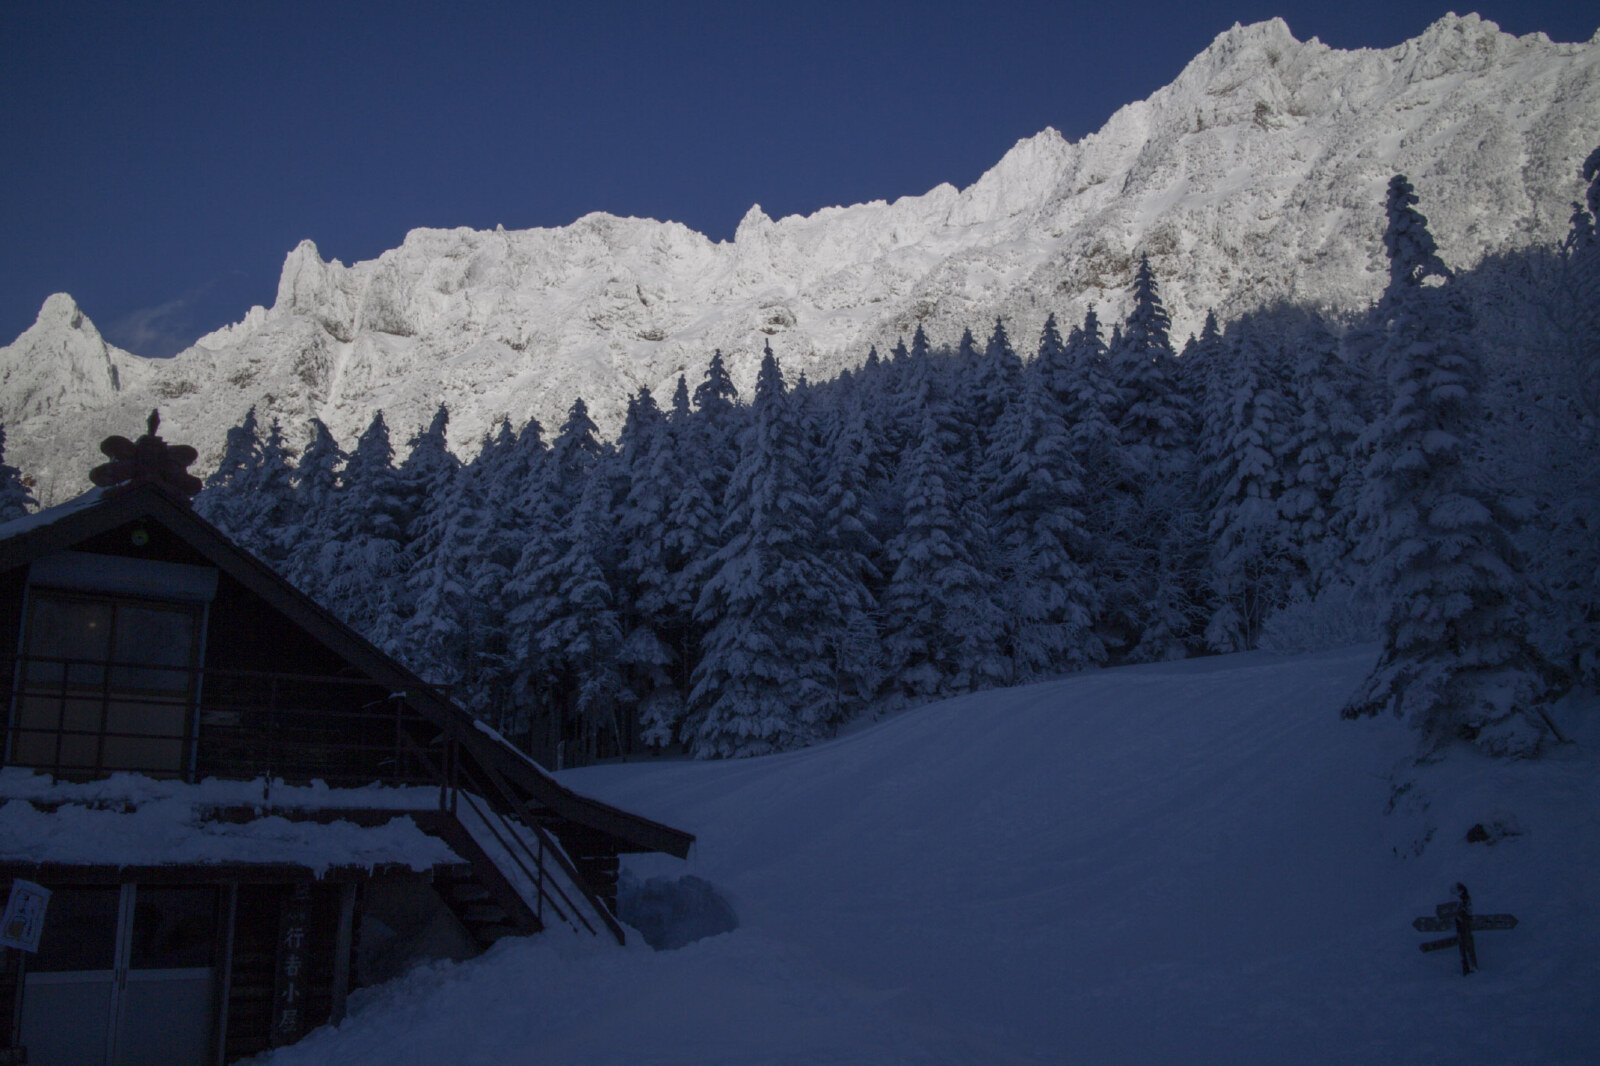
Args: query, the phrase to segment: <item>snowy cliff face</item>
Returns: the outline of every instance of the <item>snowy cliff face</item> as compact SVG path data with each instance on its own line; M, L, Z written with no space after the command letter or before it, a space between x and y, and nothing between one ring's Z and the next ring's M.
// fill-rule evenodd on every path
M46 300L35 323L11 345L0 350L0 421L15 426L41 416L56 415L75 408L95 409L113 400L120 386L117 363L136 358L107 344L69 294L54 294Z
M104 432L135 430L151 406L161 406L165 434L200 446L205 466L249 405L282 418L295 441L307 416L321 416L347 445L380 407L401 443L441 399L450 403L452 446L465 454L494 419L536 416L552 431L577 396L614 432L628 394L646 385L664 400L680 372L696 383L713 348L725 351L737 385L749 395L763 344L770 341L791 377L828 378L923 322L937 344L1003 317L1020 350L1030 349L1048 312L1074 323L1094 303L1108 321L1121 314L1137 257L1149 254L1180 341L1212 307L1225 319L1280 298L1354 310L1376 297L1386 276L1380 239L1384 185L1397 170L1412 178L1447 261L1467 267L1489 252L1559 239L1567 224L1581 160L1600 140L1600 35L1585 44L1554 44L1540 33L1517 39L1475 16L1443 18L1418 38L1387 50L1340 51L1295 39L1281 19L1227 31L1152 98L1121 108L1100 131L1072 144L1050 129L1021 142L973 185L774 220L753 206L731 242L715 243L679 224L592 214L562 228L521 231L413 230L399 248L351 266L324 261L308 240L288 254L273 308L258 308L167 362L96 353L93 326L52 297L36 325L0 356L0 400L13 448L10 460L39 473L41 484L81 482Z

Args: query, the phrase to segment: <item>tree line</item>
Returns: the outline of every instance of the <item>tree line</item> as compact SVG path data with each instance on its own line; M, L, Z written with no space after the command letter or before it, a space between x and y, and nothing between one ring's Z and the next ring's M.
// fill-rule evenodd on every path
M755 755L806 745L859 716L1100 665L1367 638L1382 641L1381 659L1346 713L1405 713L1428 746L1463 738L1495 752L1529 754L1551 738L1540 704L1563 686L1600 678L1600 485L1595 446L1600 423L1600 241L1600 149L1584 163L1585 196L1562 246L1495 257L1457 274L1442 261L1406 179L1390 183L1385 240L1391 278L1379 302L1355 314L1280 306L1205 327L1178 350L1148 261L1138 263L1127 317L1106 330L1094 310L1064 330L1052 316L1024 359L1001 321L942 348L922 331L827 383L790 382L769 346L750 400L740 398L717 352L694 387L682 376L665 407L645 388L632 397L619 438L604 441L580 399L550 440L539 422L502 419L465 463L447 450L445 406L396 453L381 411L348 453L317 418L297 454L280 425L245 416L195 505L210 520L385 649L546 762L574 762L677 744L701 758ZM21 514L14 469L0 464L0 505Z

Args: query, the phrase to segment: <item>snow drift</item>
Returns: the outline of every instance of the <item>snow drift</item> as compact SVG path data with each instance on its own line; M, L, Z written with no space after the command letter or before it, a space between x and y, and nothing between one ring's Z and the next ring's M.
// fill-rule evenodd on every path
M934 704L805 751L729 763L628 763L569 772L566 780L611 802L646 807L699 835L688 869L729 899L740 926L673 951L614 951L568 938L506 941L473 963L435 965L360 995L350 1019L277 1054L273 1063L685 1063L1587 1063L1600 1045L1600 915L1600 825L1593 792L1599 731L1593 701L1556 708L1581 741L1542 761L1505 763L1460 750L1432 766L1410 765L1411 736L1394 720L1340 721L1337 709L1376 654L1371 646L1287 659L1261 653L1111 670ZM1455 881L1468 883L1479 910L1517 914L1517 929L1479 935L1480 973L1462 979L1452 954L1421 954L1411 920L1446 900ZM632 876L680 875L684 867L634 861Z

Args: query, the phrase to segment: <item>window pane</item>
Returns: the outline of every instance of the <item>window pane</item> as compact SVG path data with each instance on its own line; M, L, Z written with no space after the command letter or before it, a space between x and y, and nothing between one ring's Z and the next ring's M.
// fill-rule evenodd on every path
M121 604L117 609L114 650L111 657L113 662L148 664L150 669L118 667L113 670L113 687L120 690L135 689L183 692L187 689L195 622L194 613L184 610Z
M80 659L103 663L106 659L110 641L112 606L107 603L36 596L29 625L28 652L29 656L56 659ZM29 682L59 684L64 678L73 685L100 685L103 677L100 667L93 665L31 662L27 676Z
M16 764L56 770L93 769L97 766L101 741L101 717L105 704L98 694L91 693L81 696L58 692L39 695L24 694L17 702L12 727L11 761Z
M39 951L27 964L28 972L55 972L112 969L114 962L120 886L54 889L47 907Z
M157 776L182 773L183 768L184 736L187 719L187 705L180 695L146 700L117 697L108 702L102 761L103 768L131 770Z
M136 969L173 969L211 966L216 931L217 889L209 886L140 886L136 892L130 966Z

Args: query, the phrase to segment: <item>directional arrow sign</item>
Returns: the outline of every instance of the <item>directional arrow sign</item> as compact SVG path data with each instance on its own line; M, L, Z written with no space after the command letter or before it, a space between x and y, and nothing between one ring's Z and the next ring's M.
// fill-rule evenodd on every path
M1505 914L1493 914L1491 915L1473 915L1470 920L1472 930L1503 930L1515 928L1518 923L1516 916ZM1419 917L1413 921L1413 928L1420 932L1437 932L1454 931L1457 920L1453 917L1441 917L1437 918Z
M1499 930L1515 928L1519 921L1515 916L1508 914L1492 914L1490 915L1474 915L1471 920L1471 927L1475 930Z
M1430 952L1444 949L1458 945L1458 938L1454 937L1423 943L1419 946L1422 952Z

